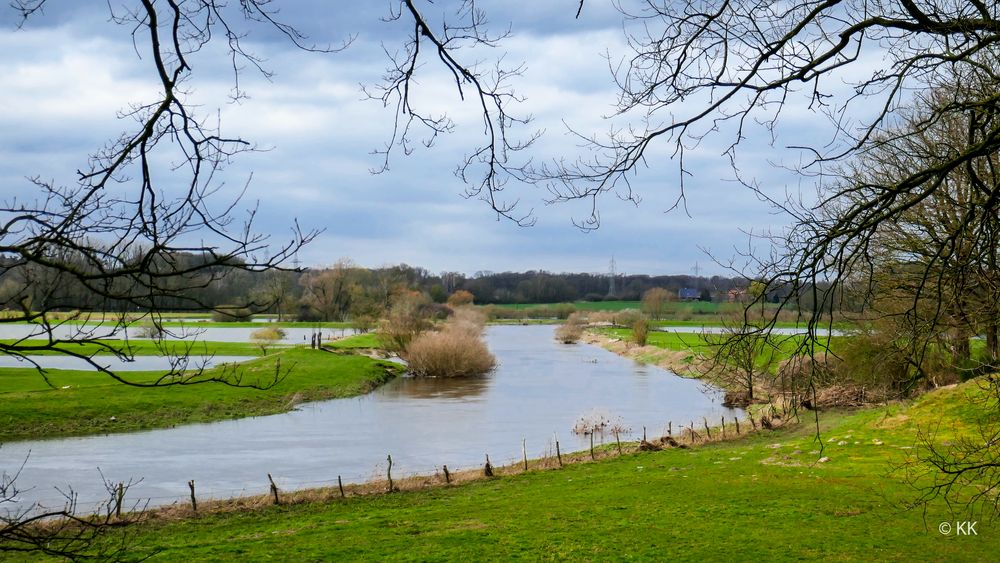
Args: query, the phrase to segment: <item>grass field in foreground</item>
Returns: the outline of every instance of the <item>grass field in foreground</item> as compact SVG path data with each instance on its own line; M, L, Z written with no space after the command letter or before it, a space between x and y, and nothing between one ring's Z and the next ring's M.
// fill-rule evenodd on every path
M259 509L145 524L133 529L137 542L129 555L165 561L308 560L502 560L513 559L620 560L764 561L793 559L879 561L947 560L952 561L985 561L994 559L1000 546L1000 525L979 518L975 536L956 536L953 525L967 517L949 512L940 504L931 505L926 513L907 508L919 492L905 483L898 467L918 451L917 430L940 424L938 440L952 439L979 419L994 415L970 406L965 395L976 390L967 384L929 394L912 405L894 405L851 413L824 413L822 420L825 463L816 463L820 449L810 424L701 447L629 454L618 458L428 490ZM953 524L951 535L938 532L940 521Z
M36 370L22 368L0 369L0 442L16 440L139 430L185 424L284 412L303 402L350 396L364 393L402 372L402 366L361 356L345 355L294 347L240 365L246 382L271 380L279 361L284 378L271 388L260 390L211 383L153 388L127 386L99 373L63 370L48 370L48 384ZM131 380L147 381L157 375L152 373L129 372L121 374ZM207 375L221 368L212 368Z

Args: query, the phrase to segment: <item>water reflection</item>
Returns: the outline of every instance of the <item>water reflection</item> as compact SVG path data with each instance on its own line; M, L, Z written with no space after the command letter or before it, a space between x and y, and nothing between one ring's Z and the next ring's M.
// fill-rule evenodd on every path
M469 400L483 396L489 389L493 382L493 374L480 376L457 378L419 378L407 376L387 386L382 395L389 399L397 400L401 398Z

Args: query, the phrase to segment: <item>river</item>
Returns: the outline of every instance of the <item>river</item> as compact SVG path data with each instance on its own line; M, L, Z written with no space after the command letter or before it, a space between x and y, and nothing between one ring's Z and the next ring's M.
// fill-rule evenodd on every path
M0 469L12 474L27 459L17 483L24 491L18 500L21 508L35 502L50 508L62 507L63 499L57 489L77 492L81 511L91 510L107 496L101 474L111 482L142 480L128 491L128 497L160 505L186 499L188 480L196 480L199 498L222 498L266 492L269 472L282 490L334 484L340 474L346 482L360 482L384 475L387 455L392 454L394 476L435 472L444 463L452 469L481 465L487 452L495 465L519 460L524 439L529 457L552 455L557 437L564 451L587 449L588 439L571 432L580 417L600 415L631 428L631 440L641 436L644 425L651 437L662 434L669 420L676 427L706 417L714 423L743 413L720 406L721 393L696 380L682 378L653 366L640 364L591 345L564 345L553 341L554 326L494 326L487 329L487 342L500 363L496 372L482 377L450 380L399 378L365 396L306 404L289 413L144 432L9 443L0 448Z

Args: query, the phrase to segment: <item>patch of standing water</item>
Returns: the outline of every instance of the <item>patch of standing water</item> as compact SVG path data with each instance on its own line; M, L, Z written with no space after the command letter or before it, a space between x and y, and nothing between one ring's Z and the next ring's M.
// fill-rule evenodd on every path
M164 336L165 340L189 340L220 342L250 342L252 333L260 328L254 327L201 327L194 325L180 327L166 326ZM114 330L114 325L80 325L68 323L52 327L52 338L63 339L94 338L99 339L120 339L123 335L121 330ZM285 336L280 342L284 344L308 344L313 333L320 333L325 340L346 336L356 333L352 328L326 328L322 329L293 327L281 329L285 332ZM0 324L0 339L48 339L48 334L42 326L23 323ZM129 339L141 339L142 327L129 327L128 332Z
M182 359L159 356L135 356L131 362L112 356L94 356L93 361L104 368L114 371L165 371L174 368L184 368L191 369L208 368L225 363L235 363L251 360L256 356L189 356ZM70 356L48 355L41 356L27 356L27 360L11 356L0 356L0 368L33 368L37 366L46 369L95 371L95 367L84 359ZM178 364L183 360L184 367Z
M384 476L387 455L393 455L393 476L433 472L445 463L452 469L482 465L487 453L495 465L520 460L522 439L531 458L554 454L554 440L559 438L563 452L586 449L590 439L570 433L579 417L597 411L619 419L633 431L622 439L640 439L644 425L651 437L662 434L670 420L675 428L706 417L712 422L743 414L720 406L720 393L695 380L682 378L656 367L640 364L590 345L564 345L554 342L552 326L493 326L487 330L487 340L500 365L495 373L484 377L449 380L400 378L365 396L307 404L290 413L138 433L4 444L0 452L0 470L13 472L31 452L18 483L25 489L20 506L36 502L61 508L63 500L55 488L77 491L81 509L93 508L107 495L98 468L113 482L143 479L127 493L130 498L149 498L153 506L184 500L189 479L196 481L199 499L218 498L267 492L267 473L273 475L280 489L289 489L336 484L338 474L348 483Z

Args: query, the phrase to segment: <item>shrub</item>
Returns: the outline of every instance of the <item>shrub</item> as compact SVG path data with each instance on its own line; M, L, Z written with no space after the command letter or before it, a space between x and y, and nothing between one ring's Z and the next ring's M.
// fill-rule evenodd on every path
M454 310L447 305L431 302L422 303L418 308L418 314L425 319L434 320L445 320L454 314Z
M634 309L623 309L615 314L613 324L620 327L630 327L641 317L641 313Z
M605 325L614 325L616 313L612 311L593 311L588 314L588 318L589 324L594 325L602 324Z
M584 329L588 323L586 313L574 312L567 318L566 322L557 329L555 335L557 341L567 344L577 343L582 336Z
M486 316L480 311L470 307L464 307L455 311L448 323L449 329L463 331L478 337L482 334L486 321Z
M419 333L429 328L430 323L425 315L424 307L429 301L427 297L417 292L406 292L396 297L386 317L380 324L377 333L382 346L388 350L395 351L403 351Z
M211 317L214 322L244 322L252 320L253 316L253 312L249 308L230 305L221 305L213 310Z
M365 334L371 331L377 324L375 317L365 314L353 316L351 320L351 327L357 331L358 333Z
M474 297L472 293L466 290L457 290L447 298L447 304L451 307L455 308L473 304L474 300Z
M634 320L632 324L633 340L638 346L645 346L647 342L649 330L649 320L642 315Z
M577 311L574 305L567 303L561 303L563 304L558 304L552 307L553 312L553 316L560 319L567 319L571 315Z
M412 373L417 376L430 377L453 377L479 375L487 373L494 369L496 364L495 358L480 337L458 327L448 326L440 331L423 333L415 337L406 348L404 356Z
M573 344L579 341L583 333L583 325L566 322L557 329L555 334L558 341L567 344Z
M643 294L642 301L642 312L656 320L661 319L665 313L669 302L676 300L675 296L669 290L659 287L655 287L648 290Z
M909 335L886 322L862 325L847 337L837 351L841 360L835 366L836 383L857 385L889 397L905 395L917 381L923 378L937 385L955 382L958 378L941 346L933 342L927 345L920 356L913 354L913 342L906 339ZM913 357L918 357L919 361L914 362Z
M136 331L135 336L139 338L154 339L161 339L164 335L164 329L159 323L150 320L143 323Z
M268 347L273 345L282 340L286 334L283 329L276 327L265 327L252 332L250 336L251 341L261 349L263 355L266 355Z

